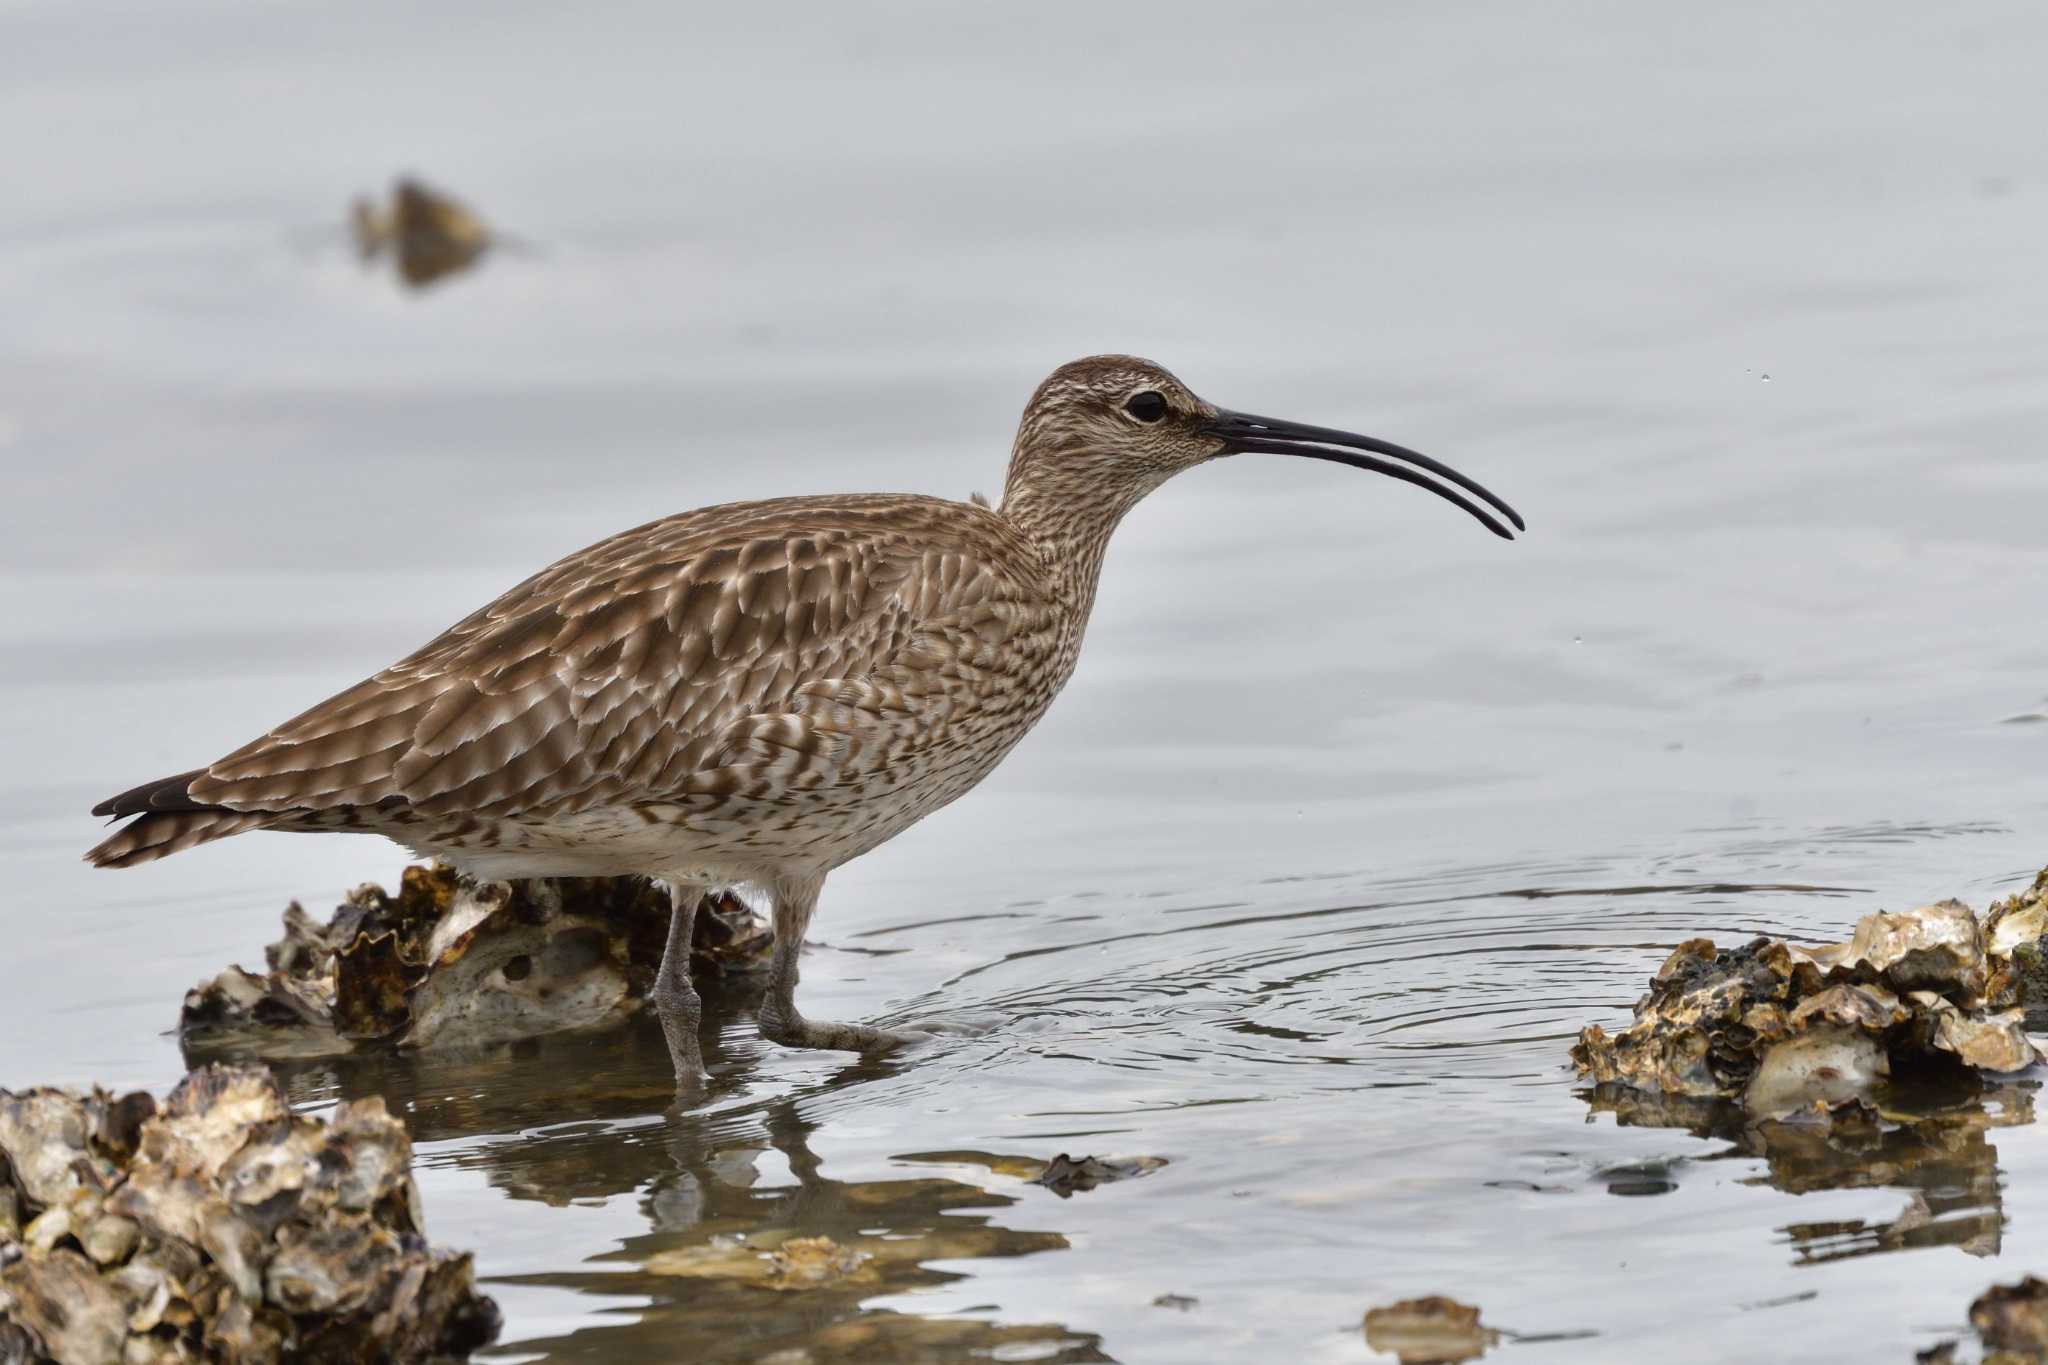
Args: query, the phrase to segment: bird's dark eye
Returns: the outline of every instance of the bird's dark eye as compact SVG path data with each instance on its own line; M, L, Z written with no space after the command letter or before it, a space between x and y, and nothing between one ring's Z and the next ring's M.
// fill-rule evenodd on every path
M1168 406L1163 396L1155 391L1144 391L1131 396L1124 406L1129 415L1142 422L1153 423L1160 421L1166 414Z

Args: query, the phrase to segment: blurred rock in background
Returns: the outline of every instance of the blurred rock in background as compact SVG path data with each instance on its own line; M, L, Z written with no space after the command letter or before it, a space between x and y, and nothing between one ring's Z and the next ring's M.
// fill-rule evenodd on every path
M358 252L366 263L388 254L393 260L400 278L410 288L421 289L472 267L497 242L482 220L466 205L408 176L395 181L389 206L379 205L368 196L357 197L351 208L351 226Z

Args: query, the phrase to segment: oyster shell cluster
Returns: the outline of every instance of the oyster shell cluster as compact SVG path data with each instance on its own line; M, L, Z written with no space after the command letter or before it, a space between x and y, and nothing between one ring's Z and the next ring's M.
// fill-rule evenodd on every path
M2048 923L2048 871L2030 891L1995 905L1984 922L1955 899L1904 912L1867 914L1847 942L1811 948L1763 937L1729 950L1699 938L1680 944L1656 973L1629 1026L1613 1035L1598 1025L1586 1026L1570 1054L1579 1072L1598 1084L1674 1096L1739 1102L1752 1119L1772 1119L1859 1103L1897 1067L1946 1061L1996 1075L2024 1070L2045 1055L2026 1033L2025 986Z
M669 898L657 885L643 878L570 878L476 884L437 864L407 866L395 895L372 883L356 889L322 925L295 902L284 911L285 936L266 950L267 973L252 973L235 965L186 994L179 1027L181 1041L197 1055L232 1052L278 1058L335 1055L366 1045L418 1047L482 1042L611 1027L643 1008L665 948ZM743 902L728 894L707 902L696 917L692 965L715 971L749 971L765 960L773 935Z
M0 1090L0 1361L122 1362L423 1360L461 1356L496 1339L500 1318L494 1301L475 1293L470 1255L437 1250L426 1242L406 1129L375 1098L342 1103L328 1121L293 1115L267 1070L215 1066L189 1073L160 1106L146 1093Z

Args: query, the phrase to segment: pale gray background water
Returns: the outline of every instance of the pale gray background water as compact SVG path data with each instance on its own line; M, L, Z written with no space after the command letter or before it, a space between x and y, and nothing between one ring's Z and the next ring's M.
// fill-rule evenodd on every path
M1519 505L1532 533L1511 547L1418 491L1325 465L1247 458L1181 479L1135 513L1115 545L1081 673L1051 717L982 791L832 880L819 936L902 956L815 952L806 978L819 1015L996 1007L1016 1023L894 1075L764 1049L733 1019L728 1091L680 1128L662 1117L651 1048L306 1083L309 1100L364 1084L413 1107L433 1233L477 1250L509 1315L506 1340L555 1359L756 1358L833 1318L784 1299L706 1328L692 1284L635 1275L635 1263L701 1229L704 1189L807 1229L788 1133L832 1182L948 1176L997 1191L992 1225L1064 1234L1069 1249L945 1263L963 1279L874 1298L871 1309L1061 1328L1009 1351L1048 1358L1361 1360L1360 1312L1410 1292L1451 1292L1517 1332L1599 1335L1502 1347L1516 1361L1901 1358L1953 1327L1986 1283L2048 1266L2048 1141L2028 1126L1993 1133L2001 1197L1934 1192L2004 1230L1995 1260L1938 1245L1811 1264L1795 1225L1896 1218L1899 1188L1787 1194L1720 1142L1588 1120L1562 1062L1580 1023L1617 1020L1666 946L1693 933L1835 933L1864 910L1957 893L1981 905L2047 859L2048 647L2048 464L2041 451L2048 356L2048 12L2036 5L886 6L0 4L0 462L2 1083L168 1084L182 1068L167 1028L183 988L266 941L282 903L396 873L389 845L260 835L117 876L80 866L99 796L208 759L396 656L549 558L666 511L748 496L858 489L997 492L1016 411L1052 365L1106 348L1152 355L1216 402L1378 433L1455 461ZM534 247L419 297L358 269L338 229L347 198L411 168ZM946 1149L1156 1152L1166 1171L1067 1202L967 1166L900 1160ZM1854 887L1841 893L1610 890L1708 883ZM593 1102L614 1065L639 1098Z

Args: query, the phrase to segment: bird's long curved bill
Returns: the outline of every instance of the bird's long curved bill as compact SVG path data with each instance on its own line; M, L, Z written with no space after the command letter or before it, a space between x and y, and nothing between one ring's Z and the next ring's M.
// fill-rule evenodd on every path
M1526 529L1523 519L1512 507L1474 480L1429 457L1397 445L1355 433L1223 410L1205 428L1225 442L1224 453L1277 453L1326 460L1382 474L1420 486L1461 508L1503 539L1514 539L1514 532Z

